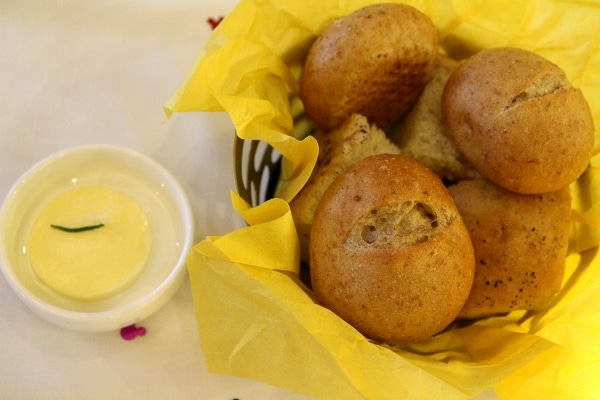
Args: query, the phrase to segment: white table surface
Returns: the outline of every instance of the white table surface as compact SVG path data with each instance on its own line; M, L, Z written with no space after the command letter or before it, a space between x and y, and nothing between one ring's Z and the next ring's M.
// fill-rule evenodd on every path
M166 122L162 107L190 71L199 49L211 31L208 19L224 15L236 4L233 0L96 1L78 2L66 1L4 0L0 4L0 195L3 199L17 179L34 163L54 152L76 145L102 143L126 146L153 157L177 177L189 196L195 215L197 241L208 235L220 235L243 225L230 206L229 190L233 188L232 150L233 132L229 118L223 114L179 113ZM198 338L190 288L187 280L168 304L151 317L138 323L147 329L146 335L130 341L123 340L118 331L102 333L81 333L58 328L30 312L11 290L4 277L0 275L0 399L205 399L209 400L294 399L305 398L253 381L207 373Z
M16 180L33 164L54 152L77 145L102 143L126 146L153 157L177 177L189 196L195 215L197 241L208 235L221 235L243 225L242 221L232 210L228 191L234 188L232 162L233 129L228 117L220 113L179 113L166 122L162 107L186 77L202 44L212 31L208 19L223 16L236 5L234 0L176 0L76 2L69 1L3 0L0 4L0 193L2 200ZM189 282L185 282L170 302L155 314L138 324L147 330L146 335L130 341L123 340L118 332L88 333L69 331L55 326L31 313L11 290L4 277L0 275L0 399L178 399L231 400L308 399L252 380L211 374L207 371L199 343ZM489 391L477 399L496 397Z

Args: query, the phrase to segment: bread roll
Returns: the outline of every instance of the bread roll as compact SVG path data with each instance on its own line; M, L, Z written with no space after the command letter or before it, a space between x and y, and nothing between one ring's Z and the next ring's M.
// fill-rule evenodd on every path
M458 66L459 62L439 53L437 64L432 78L425 87L416 104L394 128L390 133L390 138L398 147L401 153L409 156L424 164L439 176L445 182L452 182L462 179L480 176L479 172L469 164L456 147L445 131L442 113L441 97L447 80Z
M393 3L385 3L365 7L334 21L313 43L305 60L300 82L300 96L308 114L320 128L327 130L335 128L352 113L364 114L369 121L384 129L400 117L414 104L431 75L435 66L438 43L437 31L429 18L411 6Z
M475 168L492 181L509 190L526 194L551 192L564 188L577 179L587 167L593 150L594 128L590 109L581 91L572 87L564 73L559 67L540 56L525 50L510 48L495 48L478 52L457 68L446 84L442 99L442 108L447 131L460 151Z
M565 266L571 217L570 196L567 189L539 195L524 195L508 191L483 178L471 181L464 181L450 187L449 190L470 233L475 253L476 266L474 283L469 297L460 313L461 317L473 318L523 309L536 310L547 306L561 287Z
M319 153L317 161L309 180L298 194L290 203L291 211L299 237L302 261L309 264L309 237L314 216L318 203L329 186L337 176L355 163L368 156L385 153L399 154L398 148L388 140L384 132L368 122L364 116L357 114L353 114L338 127L330 131L319 130L313 134L319 145Z
M442 330L455 319L470 291L474 273L474 257L469 235L448 192L436 175L417 161L405 156L388 154L368 157L349 168L333 182L319 203L312 227L310 241L311 279L313 293L321 304L330 309L369 338L388 343L399 343L426 339Z

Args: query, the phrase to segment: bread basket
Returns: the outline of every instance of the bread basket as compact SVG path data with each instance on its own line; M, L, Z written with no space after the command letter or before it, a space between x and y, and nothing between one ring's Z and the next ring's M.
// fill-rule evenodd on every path
M234 165L237 193L232 193L233 207L249 225L221 237L208 237L196 245L187 259L202 348L209 371L254 379L320 399L470 399L484 392L497 394L501 399L556 398L594 398L599 357L587 346L600 346L600 322L593 304L600 301L599 210L600 185L598 147L590 169L573 188L577 218L573 253L568 260L564 294L553 308L540 313L516 313L450 329L429 341L394 347L371 342L313 300L311 292L300 277L297 237L287 203L294 192L281 191L282 184L307 178L318 150L310 141L294 134L294 116L300 115L289 97L296 89L302 58L311 41L331 20L372 1L309 0L301 3L270 1L243 1L224 19L206 45L192 74L166 108L171 111L228 111L236 130L234 145ZM442 47L454 56L464 56L483 48L504 45L519 46L543 53L562 66L576 59L588 60L585 65L568 70L589 99L599 134L600 118L600 46L595 22L600 15L600 6L585 7L559 1L525 2L491 1L487 2L405 1L428 13L442 34ZM570 45L585 36L597 47ZM577 33L570 34L573 20L579 20Z

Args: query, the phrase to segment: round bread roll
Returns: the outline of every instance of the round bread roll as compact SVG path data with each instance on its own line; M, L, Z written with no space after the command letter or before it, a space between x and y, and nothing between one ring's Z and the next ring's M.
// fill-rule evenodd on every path
M318 37L311 47L305 61L300 81L300 95L308 114L321 129L329 130L335 128L352 113L362 114L381 129L385 129L404 114L417 100L425 85L431 77L436 63L438 44L437 30L428 17L411 6L391 3L367 6L336 20Z
M594 143L594 129L591 111L581 91L572 87L565 74L559 67L542 57L526 50L511 48L496 48L479 52L463 63L450 77L445 87L442 98L442 109L447 131L460 151L471 164L490 180L511 191L527 194L545 193L562 189L578 178L586 168L591 157Z
M533 310L545 308L561 287L565 269L565 262L568 248L571 217L571 200L568 189L537 195L524 195L508 191L483 178L470 181L463 181L448 188L470 233L475 253L476 268L474 282L469 297L460 313L460 317L472 318L524 309Z
M439 178L431 171L410 157L399 155L384 154L366 157L340 175L327 190L318 205L310 236L310 263L312 288L318 302L331 310L369 338L386 343L401 343L426 339L441 331L453 321L468 297L474 276L474 255L469 235L449 194Z

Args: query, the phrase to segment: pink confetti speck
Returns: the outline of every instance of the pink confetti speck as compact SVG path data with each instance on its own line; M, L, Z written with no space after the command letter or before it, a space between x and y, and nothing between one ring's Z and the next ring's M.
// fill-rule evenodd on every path
M225 17L221 16L217 18L208 18L207 22L208 22L212 29L214 30L224 18Z
M146 329L143 327L136 327L135 325L132 325L125 327L120 330L121 337L125 340L132 340L136 338L138 336L144 336L146 333Z

